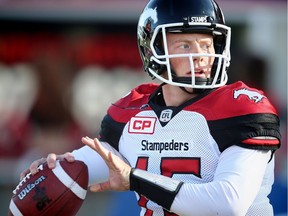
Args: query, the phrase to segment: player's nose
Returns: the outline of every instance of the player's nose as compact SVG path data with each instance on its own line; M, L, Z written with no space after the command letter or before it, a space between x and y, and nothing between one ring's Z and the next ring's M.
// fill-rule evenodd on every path
M197 54L199 54L203 52L201 48L198 43L194 43L196 44L193 44L192 49L192 53ZM193 59L194 63L198 61L202 61L203 60L203 56L193 56Z

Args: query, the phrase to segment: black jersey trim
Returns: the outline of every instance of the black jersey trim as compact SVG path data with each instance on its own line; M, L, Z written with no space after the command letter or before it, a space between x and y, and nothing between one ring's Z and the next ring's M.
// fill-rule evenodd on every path
M113 120L111 116L107 114L103 119L101 124L101 128L99 136L100 137L99 140L105 142L107 142L112 146L118 151L119 151L119 141L123 130L125 126L125 123L120 123Z
M280 131L279 126L279 119L277 115L271 114L251 114L247 115L234 117L218 120L208 121L209 128L212 135L219 147L220 152L222 152L229 147L233 145L237 145L245 148L254 149L271 150L275 150L280 147L281 139ZM274 145L270 145L263 143L263 145L255 145L242 142L247 139L260 136L271 136L276 138L279 140L279 144Z

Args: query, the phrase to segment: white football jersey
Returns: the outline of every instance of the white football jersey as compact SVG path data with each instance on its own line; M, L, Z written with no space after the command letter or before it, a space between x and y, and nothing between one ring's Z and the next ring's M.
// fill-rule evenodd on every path
M263 150L277 150L280 145L279 121L276 111L262 92L248 87L240 81L236 83L214 90L205 92L177 107L163 106L163 97L161 100L161 87L155 84L146 84L138 87L110 107L102 122L101 131L99 135L100 141L109 143L127 159L131 166L157 174L174 178L189 184L202 184L213 182L222 155L225 150L232 146L237 146L237 148ZM272 208L267 197L270 193L273 182L273 160L271 160L265 168L265 175L255 200L248 210L247 215L273 215ZM138 203L142 208L141 215L154 215L161 216L174 214L167 211L160 206L137 193ZM261 137L268 136L278 138L272 140L260 139L256 140L252 137Z

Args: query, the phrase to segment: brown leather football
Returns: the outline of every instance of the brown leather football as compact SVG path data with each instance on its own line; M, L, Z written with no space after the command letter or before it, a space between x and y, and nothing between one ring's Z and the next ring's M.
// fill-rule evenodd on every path
M38 167L39 171L37 174L33 175L29 172L18 185L14 191L10 202L8 216L22 216L51 216L62 215L69 216L76 215L80 208L86 196L88 184L88 167L81 161L68 162L65 160L57 160L55 169L49 169L46 162Z

